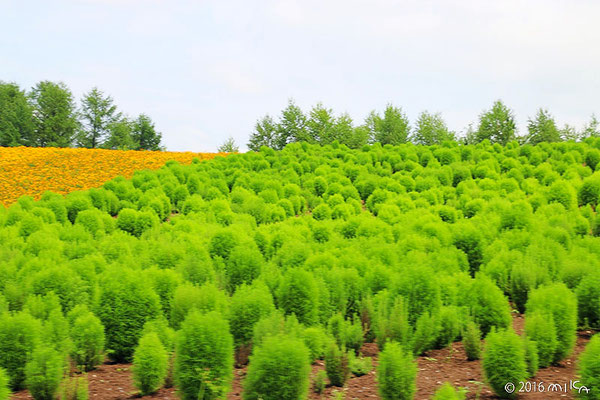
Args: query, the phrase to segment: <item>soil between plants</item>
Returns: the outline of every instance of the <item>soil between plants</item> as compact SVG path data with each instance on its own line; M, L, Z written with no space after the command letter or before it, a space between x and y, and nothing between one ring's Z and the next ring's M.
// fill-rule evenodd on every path
M450 348L430 351L417 359L418 367L416 400L425 400L430 398L438 387L447 381L456 387L463 387L468 390L467 399L497 399L490 388L485 384L480 361L467 361L462 343L456 341ZM564 360L557 366L552 366L539 370L535 377L528 380L532 385L531 392L521 392L517 398L534 400L551 399L575 399L576 395L569 391L569 382L576 379L576 359L591 337L593 331L579 331L576 344L573 354ZM132 383L130 364L105 363L89 373L89 400L130 399L178 399L174 388L162 388L154 395L139 397ZM351 377L344 388L327 387L322 394L317 394L310 390L309 395L310 400L326 400L335 398L335 391L344 391L346 400L363 399L379 399L375 377L375 369L368 374L360 377ZM247 368L235 368L233 387L227 398L229 400L242 400L242 384ZM366 343L362 349L363 355L373 357L373 365L377 365L377 346L373 343ZM556 389L552 392L533 392L533 383L539 385L541 381L547 389L549 384L559 384L562 388L560 392ZM518 334L523 332L524 317L518 314L512 322ZM24 390L12 395L11 399L18 400L32 399L28 391ZM312 366L311 379L320 370L324 370L324 362L318 361ZM520 385L515 382L516 390L520 390ZM563 391L566 383L567 391Z

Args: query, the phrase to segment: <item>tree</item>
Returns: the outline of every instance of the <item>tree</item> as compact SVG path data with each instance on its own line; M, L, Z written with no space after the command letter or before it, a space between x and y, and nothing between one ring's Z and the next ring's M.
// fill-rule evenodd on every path
M131 135L133 140L136 144L136 150L150 150L154 151L161 150L160 146L162 137L161 133L156 131L155 126L150 117L144 114L140 114L137 119L132 122L132 131Z
M105 96L98 88L94 87L91 91L85 94L81 102L81 109L80 113L82 124L77 140L80 147L93 148L99 147L110 133L110 125L120 119L120 115L117 111L117 107L113 103L113 99L109 96Z
M333 140L333 132L335 121L332 110L324 107L321 102L319 103L310 110L309 118L306 123L306 137L297 139L311 143L330 144Z
M572 126L571 125L565 124L563 128L559 130L559 132L561 140L566 141L577 141L581 138L581 134Z
M594 114L593 114L590 119L590 123L586 124L581 134L582 139L583 138L592 137L600 137L600 123Z
M528 119L528 131L529 133L526 139L527 143L536 144L543 142L557 142L561 140L559 131L554 120L554 119L548 111L540 108L537 113L535 119Z
M283 110L281 120L277 127L277 137L275 141L276 149L282 149L289 143L299 141L306 137L307 132L306 127L307 119L303 112L295 103L291 98L288 102L288 106Z
M388 104L384 112L383 119L378 113L372 112L366 120L366 124L370 130L371 141L381 143L382 145L389 144L395 145L407 142L410 130L409 125L409 121L405 114L403 113L401 108L395 108L392 104Z
M136 148L137 146L132 137L132 122L125 117L123 117L113 122L108 126L109 132L108 138L104 142L102 145L103 148L117 150L131 150Z
M420 114L416 124L416 129L412 139L415 144L426 145L442 144L445 141L454 139L454 134L449 131L440 113L431 114L425 111Z
M29 145L33 142L34 126L31 106L27 103L27 98L24 92L20 90L19 86L13 83L5 83L0 81L0 146L8 146Z
M334 128L334 139L347 146L350 148L355 149L359 148L368 143L369 135L369 131L366 126L354 127L352 118L346 113L344 113L337 118Z
M508 107L503 104L501 100L497 100L493 105L491 109L481 114L479 125L476 135L477 142L480 142L486 139L493 143L498 143L504 145L515 139L516 126L513 113Z
M231 153L235 153L239 152L239 148L232 137L229 137L224 143L219 146L217 150L218 152Z
M67 147L72 144L78 125L76 114L76 109L72 94L63 82L57 83L46 81L42 81L32 88L30 95L31 107L32 105L35 125L35 139L32 144L43 147L49 146L60 147Z
M267 115L256 122L255 128L255 132L251 134L250 139L248 144L248 148L253 151L259 151L261 146L266 146L272 148L276 148L277 144L277 124L273 120L271 116Z

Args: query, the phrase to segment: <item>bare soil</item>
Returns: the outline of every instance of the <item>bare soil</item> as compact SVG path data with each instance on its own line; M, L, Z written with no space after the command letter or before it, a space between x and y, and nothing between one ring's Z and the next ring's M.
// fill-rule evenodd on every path
M461 342L455 342L449 348L431 351L417 359L418 367L416 400L429 399L438 387L447 381L456 387L462 387L468 390L467 399L497 399L490 388L485 384L480 361L468 361ZM582 330L579 334L573 354L558 365L542 369L529 381L532 386L519 394L518 398L535 400L550 399L572 399L576 398L569 388L569 382L576 379L576 360L594 332ZM155 395L139 397L132 383L130 364L105 363L95 370L88 373L90 400L129 399L177 399L175 388L161 389ZM312 400L334 399L336 391L344 392L346 400L363 399L379 399L376 383L375 369L368 374L360 377L351 377L344 388L327 387L322 394L316 394L311 390L308 397ZM242 399L242 383L248 368L235 368L233 387L227 398L231 400ZM373 357L373 363L376 367L378 350L375 343L366 343L361 350L364 355ZM541 392L533 390L542 381L545 387L555 383L561 386L560 390L555 386L552 392ZM518 333L523 333L524 319L518 314L513 321L515 329ZM33 399L25 389L15 394L10 399L18 400ZM324 368L324 363L320 360L312 366L312 376ZM520 385L515 382L516 390L520 390Z

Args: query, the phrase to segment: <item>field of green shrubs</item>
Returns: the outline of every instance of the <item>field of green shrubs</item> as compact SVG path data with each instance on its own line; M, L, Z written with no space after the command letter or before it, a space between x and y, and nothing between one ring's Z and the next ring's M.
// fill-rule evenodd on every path
M132 380L142 395L173 385L182 399L224 399L231 388L235 365L248 365L243 385L243 399L287 400L307 398L309 391L322 391L326 385L343 386L350 374L369 373L372 361L360 353L364 343L376 343L380 349L375 374L381 399L414 399L417 356L462 340L469 359L480 359L488 385L501 397L513 396L505 391L505 383L523 381L572 354L578 328L600 328L600 219L595 212L600 199L600 139L587 139L584 143L496 144L459 145L451 141L437 146L374 145L352 150L336 143L324 147L294 142L278 152L264 147L258 152L231 155L185 166L172 161L158 171L138 171L130 180L116 178L99 188L62 195L47 193L38 202L26 196L6 210L0 207L0 400L26 387L36 400L87 398L85 375L106 359L133 363ZM593 337L578 364L579 381L589 389L588 398L600 399L600 337ZM518 336L512 328L512 310L525 314L525 333ZM463 394L446 383L435 398L460 399ZM311 377L311 362L324 359L325 372Z

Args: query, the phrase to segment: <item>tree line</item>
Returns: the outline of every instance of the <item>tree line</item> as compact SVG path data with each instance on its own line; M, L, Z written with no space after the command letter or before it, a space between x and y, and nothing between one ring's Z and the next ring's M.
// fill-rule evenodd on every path
M133 119L119 111L112 97L95 87L83 95L78 105L70 89L62 82L41 81L28 91L23 90L15 83L0 82L0 146L67 147L97 148L131 150L162 150L161 145L162 134L157 131L151 118L143 113Z
M475 144L485 140L503 145L515 140L522 144L536 144L541 142L576 141L600 136L600 124L594 115L581 131L569 125L559 128L554 118L547 109L540 108L534 117L528 119L527 133L521 136L517 134L514 112L500 100L495 101L491 108L481 113L477 129L470 125L464 135L460 137L448 128L440 113L421 112L413 126L401 108L388 104L382 114L372 111L360 126L355 126L351 117L346 112L336 116L333 111L319 103L306 114L297 106L293 100L289 100L288 104L276 122L269 114L258 120L248 143L249 150L258 151L262 145L278 150L293 142L307 142L325 145L337 141L351 148L359 148L366 144L379 143L396 145L409 142L420 145L429 145L440 144L446 141L457 141L464 144Z

